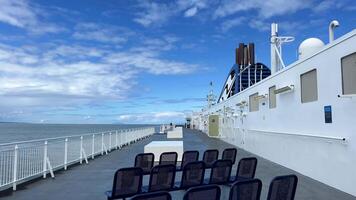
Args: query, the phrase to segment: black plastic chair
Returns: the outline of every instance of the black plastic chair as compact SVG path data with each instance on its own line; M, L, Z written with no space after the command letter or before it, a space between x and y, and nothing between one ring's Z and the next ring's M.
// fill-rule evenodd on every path
M224 150L222 156L222 160L231 160L232 164L234 165L236 161L236 159L237 149L235 148L228 148Z
M235 182L230 189L229 200L259 200L260 198L262 186L262 182L258 179L250 179L252 180L239 181Z
M202 185L204 181L205 167L205 166L204 162L200 161L195 161L197 162L191 162L185 165L182 172L182 177L181 181L179 185L179 189L188 189L188 188Z
M220 200L221 190L219 186L215 185L204 185L206 186L201 186L195 187L188 189L183 198L183 200Z
M232 162L229 160L218 160L216 161L215 161L211 170L210 178L209 180L209 184L224 184L229 183L230 179L231 172L232 166Z
M107 191L106 194L108 200L117 199L119 198L122 199L133 196L141 192L142 183L142 179L143 173L141 168L133 167L131 168L123 168L116 171L114 178L112 191Z
M178 155L177 152L165 152L160 155L159 165L172 165L176 166L177 162Z
M171 195L167 192L153 192L151 193L147 193L138 195L132 198L131 200L170 200L172 199Z
M296 189L298 181L298 179L296 175L288 175L284 176L279 176L274 178L271 183L269 189L267 200L293 200L295 196Z
M253 157L249 157L251 158L242 158L239 162L238 167L236 172L236 176L231 179L232 183L233 182L240 180L244 180L253 179L255 175L257 164L257 158Z
M207 150L205 151L203 156L203 160L206 166L206 168L211 168L216 160L218 159L219 151L215 149L213 150Z
M135 158L135 167L139 167L143 170L143 174L145 175L150 173L152 168L154 165L154 154L152 153L139 153L141 154L137 154Z
M169 191L174 189L174 183L176 170L176 166L172 165L156 165L158 166L153 167L150 174L149 186L148 187L148 192L163 191Z
M189 163L192 162L198 161L199 159L199 152L197 151L185 151L183 154L181 165L181 166L176 169L179 170L183 170L184 166Z

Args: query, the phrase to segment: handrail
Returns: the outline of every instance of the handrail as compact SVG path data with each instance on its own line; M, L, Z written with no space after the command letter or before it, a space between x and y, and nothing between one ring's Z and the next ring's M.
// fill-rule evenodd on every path
M0 191L12 187L15 191L17 184L28 181L40 176L46 177L48 172L53 179L55 171L62 169L67 170L69 166L78 163L83 164L83 160L87 164L89 159L95 159L96 156L110 153L113 149L117 150L143 139L147 138L155 133L155 126L144 126L136 128L131 128L114 130L97 133L78 135L73 135L24 141L0 144L0 147L5 147L0 152ZM24 145L20 148L19 144L34 144L32 145ZM54 140L55 142L50 142Z
M260 130L252 129L248 129L246 130L251 131L262 132L275 134L282 135L287 135L303 137L312 137L316 138L329 139L342 141L346 141L347 139L344 137L325 136L312 134L299 134L283 132L270 131Z
M58 137L46 138L30 140L13 142L8 143L4 143L0 144L0 147L3 146L17 145L21 144L32 143L42 142L52 140L56 140L69 138L85 136L99 135L112 132L119 131L123 131L138 130L146 128L150 128L152 126L148 126L146 127L132 128L128 128L115 130L105 131L93 133L89 133L74 135L62 136Z

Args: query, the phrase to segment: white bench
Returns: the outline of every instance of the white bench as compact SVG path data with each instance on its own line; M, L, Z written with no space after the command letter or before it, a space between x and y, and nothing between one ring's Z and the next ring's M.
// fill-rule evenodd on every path
M144 153L153 153L155 157L155 161L159 161L159 160L161 153L166 152L177 152L178 156L178 159L176 160L180 161L182 160L183 150L183 141L152 141L152 142L144 146Z

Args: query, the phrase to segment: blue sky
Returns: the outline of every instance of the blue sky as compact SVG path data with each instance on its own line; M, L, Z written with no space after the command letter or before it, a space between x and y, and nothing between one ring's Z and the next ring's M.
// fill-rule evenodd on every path
M269 29L271 21L279 23L280 35L295 36L295 41L284 46L283 56L287 65L296 60L296 54L299 43L308 37L318 37L327 43L328 31L328 23L333 19L339 20L341 25L336 31L336 38L354 29L356 20L356 4L354 0L302 0L296 1L274 0L219 0L135 1L105 0L75 0L71 1L53 0L0 0L0 121L6 121L58 123L163 123L184 121L185 115L193 110L199 110L206 104L205 97L209 90L209 82L213 80L215 93L219 94L228 71L234 62L234 50L239 42L255 42L257 61L262 62L269 66Z

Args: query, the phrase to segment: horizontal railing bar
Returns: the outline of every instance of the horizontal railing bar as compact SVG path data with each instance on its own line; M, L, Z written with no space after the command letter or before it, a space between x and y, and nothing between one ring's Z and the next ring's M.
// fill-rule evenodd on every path
M145 127L120 129L120 132L123 131L124 138L120 137L120 142L115 142L115 145L112 144L113 135L119 135L118 130L107 131L94 134L86 134L86 136L101 135L87 140L88 139L83 140L82 135L70 136L66 136L58 138L49 138L38 140L32 140L34 147L25 146L23 150L19 151L17 144L24 144L20 142L14 143L15 145L12 150L8 149L0 152L4 158L0 160L0 166L3 164L4 169L0 173L0 191L13 187L13 190L16 190L16 185L38 177L46 178L46 174L50 174L54 178L54 172L61 170L67 170L67 167L78 163L82 164L83 159L94 159L94 157L103 155L103 150L97 149L94 149L101 145L109 145L104 148L108 153L117 149L125 143L128 145L137 141L148 137L154 134L155 130L155 126L149 126ZM73 143L68 143L71 149L68 153L69 159L63 158L67 153L64 149L66 149L68 140L63 141L63 145L57 142L52 142L48 143L48 141L69 138L78 137L82 137ZM85 153L85 147L82 145L89 145L92 149L92 153L87 156ZM97 146L90 146L96 137ZM49 149L51 144L55 145L50 152ZM80 150L80 155L77 149L79 144ZM32 159L37 159L33 162L29 161ZM56 149L61 151L51 151ZM84 144L82 142L84 141L88 141ZM29 151L26 150L28 147Z
M346 141L346 138L342 137L325 136L312 134L303 134L291 133L283 132L269 131L257 130L251 129L247 129L248 131L252 131L268 133L282 135L296 136L303 137L312 137L316 138L329 139L342 141Z
M48 138L40 139L31 140L23 141L13 142L0 144L0 148L2 146L6 146L30 143L41 142L52 140L56 140L68 138L79 137L84 136L99 135L116 131L123 131L138 130L147 128L151 128L149 127L142 127L138 128L132 128L120 129L108 131L94 133L90 133L81 135L74 135L64 136Z

